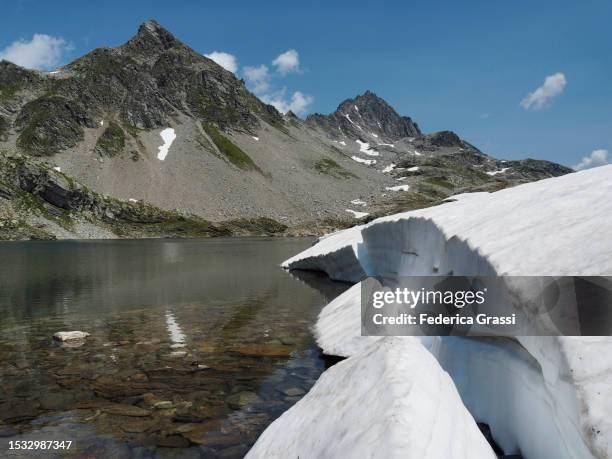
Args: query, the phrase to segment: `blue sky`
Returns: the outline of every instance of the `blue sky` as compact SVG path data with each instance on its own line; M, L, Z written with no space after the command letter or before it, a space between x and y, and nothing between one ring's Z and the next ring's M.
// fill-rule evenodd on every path
M152 17L199 53L228 52L237 59L237 72L254 90L258 86L244 67L267 68L257 94L286 107L296 91L304 97L296 101L305 112L332 112L342 100L370 89L384 98L402 114L410 116L427 132L449 129L496 157L510 158L535 157L573 165L596 150L592 165L607 161L612 148L612 1L444 1L394 2L329 1L291 2L120 1L108 0L101 3L77 1L22 1L3 2L3 14L0 18L0 56L21 51L14 43L21 40L28 44L35 34L47 34L43 55L34 56L46 67L67 62L98 46L118 46L132 36L141 22ZM296 50L300 63L283 68L272 61L287 50ZM555 76L538 93L547 76Z

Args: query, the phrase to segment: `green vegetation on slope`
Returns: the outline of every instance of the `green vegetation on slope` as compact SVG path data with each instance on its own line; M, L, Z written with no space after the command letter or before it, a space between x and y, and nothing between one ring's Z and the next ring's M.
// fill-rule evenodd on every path
M14 83L0 84L0 103L8 101L12 99L15 95L21 88L20 84Z
M233 143L226 137L214 126L210 124L204 123L203 126L205 130L219 150L229 161L237 167L243 170L257 170L261 172L259 168L246 153Z
M115 121L110 121L109 125L98 139L96 143L96 151L101 155L110 156L114 156L122 152L125 146L125 135L123 130Z
M327 158L322 158L314 163L313 168L317 171L324 174L331 176L335 178L345 179L352 178L357 178L357 176L348 171L341 167L338 163L331 159Z

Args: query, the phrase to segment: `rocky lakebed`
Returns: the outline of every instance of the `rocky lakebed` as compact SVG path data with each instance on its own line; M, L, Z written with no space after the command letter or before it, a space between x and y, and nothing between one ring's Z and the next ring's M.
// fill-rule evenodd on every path
M0 249L12 263L11 274L3 270L0 306L3 318L0 330L0 436L4 445L17 440L72 440L70 450L46 451L8 451L8 457L163 457L243 457L265 428L308 391L328 365L309 331L325 301L347 287L316 277L307 282L319 282L329 297L280 269L278 263L287 254L308 246L311 241L282 239L268 240L248 239L180 242L176 241L142 242L88 243L40 243L37 251L28 252L27 245L1 245ZM85 339L65 341L53 340L53 335L60 330L82 330L90 334ZM61 254L71 260L79 257L81 270L54 266L52 259ZM187 281L192 275L202 279L196 288L182 287L180 279ZM214 267L214 275L197 267L197 259ZM127 282L113 283L126 269L133 273ZM160 286L156 275L164 271L170 283ZM131 301L139 290L146 307ZM47 263L35 267L36 256L46 256ZM31 276L20 277L20 268L29 269ZM252 263L261 264L257 271Z

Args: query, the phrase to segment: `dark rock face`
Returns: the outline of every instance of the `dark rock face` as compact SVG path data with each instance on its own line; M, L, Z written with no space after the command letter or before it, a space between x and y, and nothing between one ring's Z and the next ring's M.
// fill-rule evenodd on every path
M417 137L413 142L413 146L419 151L430 152L448 153L453 152L455 153L464 152L486 156L482 152L472 145L462 139L455 133L451 131L441 131Z
M211 60L195 52L153 21L149 21L140 26L138 33L124 45L117 48L101 48L93 51L61 69L56 75L46 75L29 71L6 62L0 63L0 108L6 104L4 100L18 93L27 94L25 103L13 108L16 113L16 128L19 135L18 144L23 151L37 155L47 155L75 146L83 137L83 127L93 128L103 117L111 117L132 128L150 129L168 126L171 116L178 113L216 125L221 129L249 132L258 127L261 119L276 126L284 124L283 118L274 108L263 103L247 90L243 82Z
M458 135L451 131L441 131L431 134L425 135L422 140L424 143L427 142L436 147L461 147L464 142L460 139Z
M8 121L4 117L0 115L0 141L6 141L8 137L8 133L9 129L10 126Z
M65 149L73 146L83 139L83 127L94 127L94 122L85 109L80 103L61 96L43 96L28 103L23 107L16 120L16 128L21 132L18 141L20 147L36 155L51 155L58 149Z
M418 125L408 117L401 116L385 101L369 90L353 99L348 99L341 103L335 112L330 115L313 114L307 117L306 124L312 127L321 129L334 139L338 139L346 136L350 138L359 138L365 135L375 134L383 140L393 141L408 137L416 137L422 135Z
M28 70L10 62L3 60L0 63L0 102L7 99L13 95L19 90L25 87L34 87L40 84L43 79L39 73L34 71Z

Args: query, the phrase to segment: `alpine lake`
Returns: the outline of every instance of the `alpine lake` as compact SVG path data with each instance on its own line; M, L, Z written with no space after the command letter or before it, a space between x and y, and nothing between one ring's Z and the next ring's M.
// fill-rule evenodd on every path
M330 363L315 344L311 329L322 306L349 287L313 273L290 274L279 267L282 261L312 245L312 238L222 238L189 240L52 241L0 243L0 455L4 457L167 458L242 458L264 429L305 394ZM62 342L52 339L55 332L76 330L90 333L85 340Z

